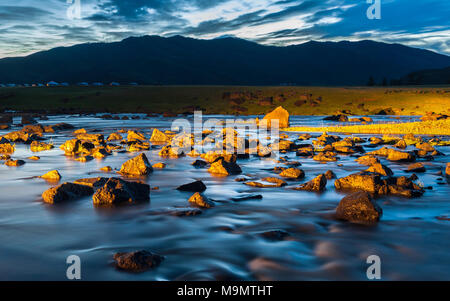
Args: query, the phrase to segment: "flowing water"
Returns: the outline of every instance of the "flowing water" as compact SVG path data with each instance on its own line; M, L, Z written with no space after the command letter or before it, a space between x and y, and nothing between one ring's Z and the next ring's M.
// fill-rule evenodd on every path
M145 181L160 190L151 191L151 203L111 209L94 208L91 196L63 205L46 205L39 196L52 185L36 177L56 168L63 177L61 182L69 182L81 178L113 175L100 172L99 168L107 165L117 168L136 153L117 153L104 159L81 163L66 157L59 148L38 153L39 161L26 160L32 153L27 145L17 144L13 159L24 159L27 163L20 167L0 166L0 280L66 280L66 258L70 255L77 255L81 258L82 280L366 280L367 256L376 254L381 258L382 280L450 280L450 221L440 217L450 217L450 185L438 182L439 174L450 156L450 147L436 147L446 155L424 163L428 171L424 174L418 174L421 184L434 187L420 198L410 199L383 197L377 200L385 214L376 226L361 226L334 220L333 213L343 194L335 192L332 179L323 194L279 188L252 188L234 181L237 176L216 178L203 169L196 169L190 165L196 158L164 159L159 157L157 148L145 152L151 163L164 162L168 166L163 170L155 170ZM150 118L146 120L104 120L90 116L51 116L44 124L67 122L79 128L100 130L105 136L121 128L142 130L149 138L152 128L170 129L172 118ZM114 253L145 249L166 256L158 268L139 274L131 274L115 269L112 258ZM306 182L327 170L333 170L339 178L367 168L354 162L354 157L340 155L340 161L323 164L288 153L289 160L301 162L307 177L300 181L290 181L290 185ZM175 190L177 186L199 179L207 185L206 195L217 202L216 206L196 216L178 217L167 214L172 209L189 207L187 200L192 194ZM237 161L244 173L260 177L275 175L269 169L279 165L274 160L255 158ZM320 117L292 116L291 125L327 125ZM283 230L290 234L282 241L270 241L261 237L260 233L272 230ZM72 138L71 131L44 135L57 146ZM249 193L262 194L262 199L234 203L231 198ZM403 164L389 163L381 159L397 176L408 175ZM390 117L378 117L374 122L393 121ZM294 141L299 133L288 133ZM416 117L402 117L401 120L416 120ZM0 131L1 136L8 131Z

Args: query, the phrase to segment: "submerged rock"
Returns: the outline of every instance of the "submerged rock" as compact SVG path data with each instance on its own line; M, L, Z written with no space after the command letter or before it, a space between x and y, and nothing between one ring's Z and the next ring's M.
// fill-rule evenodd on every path
M196 192L202 192L206 190L207 188L205 184L201 181L196 181L194 182L182 185L177 188L177 190L181 191Z
M103 186L108 180L108 178L100 177L95 177L93 178L89 178L77 179L74 183L91 187L96 188Z
M147 155L143 154L143 153L127 161L122 165L120 171L118 172L124 175L139 176L147 175L154 171L146 156Z
M188 201L192 204L199 207L204 208L211 208L215 206L215 204L211 201L205 196L204 196L198 192L195 193L195 194L190 197Z
M327 182L327 178L324 176L326 175L321 174L312 180L298 187L294 188L296 190L302 190L316 192L321 192L325 189Z
M150 186L144 183L130 182L117 178L110 178L104 185L104 186L97 190L93 197L93 201L94 205L98 206L109 205L116 205L124 203L146 202L150 200Z
M372 198L370 194L366 192L356 192L345 197L341 200L336 210L336 218L347 221L355 223L375 223L379 221L382 215L382 210L376 203Z
M324 174L327 180L331 180L336 178L336 174L333 171L329 170Z
M116 253L113 257L116 263L116 267L119 269L137 273L146 271L152 268L159 266L164 259L162 256L143 250L138 251L127 253Z
M260 233L258 235L267 240L272 241L281 241L283 240L290 235L289 233L283 230L270 230L272 231L268 231Z
M79 198L91 195L94 191L92 187L87 186L78 184L70 183L67 182L56 187L51 188L45 191L42 195L44 202L51 204L61 203L66 201L75 200Z

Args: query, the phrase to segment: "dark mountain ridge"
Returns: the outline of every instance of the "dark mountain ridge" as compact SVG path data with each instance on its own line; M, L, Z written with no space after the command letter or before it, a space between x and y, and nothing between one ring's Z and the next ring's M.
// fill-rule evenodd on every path
M201 40L177 36L166 38L156 36L129 37L120 42L108 43L89 43L66 47L60 47L23 57L0 59L0 83L28 83L54 81L71 83L100 81L106 83L113 81L127 83L132 81L142 84L217 85L277 85L284 84L307 85L365 85L371 76L378 82L384 78L391 79L401 78L409 73L425 69L437 69L450 66L450 57L425 50L413 48L397 44L389 44L371 41L347 42L311 42L285 47L267 46L236 38L225 38L209 40Z

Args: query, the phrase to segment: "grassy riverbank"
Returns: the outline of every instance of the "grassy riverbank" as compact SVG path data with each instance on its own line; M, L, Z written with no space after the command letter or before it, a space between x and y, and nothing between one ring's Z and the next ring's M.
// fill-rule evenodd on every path
M418 122L404 123L381 124L359 125L343 126L321 127L293 127L284 130L288 131L309 132L324 132L364 134L407 134L411 133L417 135L450 135L450 119L443 119L445 120Z
M198 109L208 114L262 115L281 105L288 110L291 115L330 115L340 110L346 110L355 115L370 115L383 109L387 109L394 115L422 115L429 111L450 114L450 86L436 87L319 87L248 87L226 86L163 86L109 87L104 87L0 88L0 110L33 111L40 112L47 111L55 113L79 112L146 113L183 113Z

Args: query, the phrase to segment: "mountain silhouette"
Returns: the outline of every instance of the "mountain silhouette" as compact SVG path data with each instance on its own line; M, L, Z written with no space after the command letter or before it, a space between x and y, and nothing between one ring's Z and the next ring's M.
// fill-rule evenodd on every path
M231 37L209 40L194 39L178 36L167 38L156 36L145 36L141 37L131 37L115 43L89 43L66 47L60 47L36 53L25 57L0 59L0 83L14 83L18 84L54 81L74 83L83 82L111 82L148 84L189 85L281 85L285 84L306 85L366 85L370 77L378 83L385 79L394 79L401 78L412 72L427 69L438 69L450 66L450 57L425 50L413 48L397 44L389 44L365 40L357 42L317 42L313 41L298 45L282 47L261 45L253 42Z

